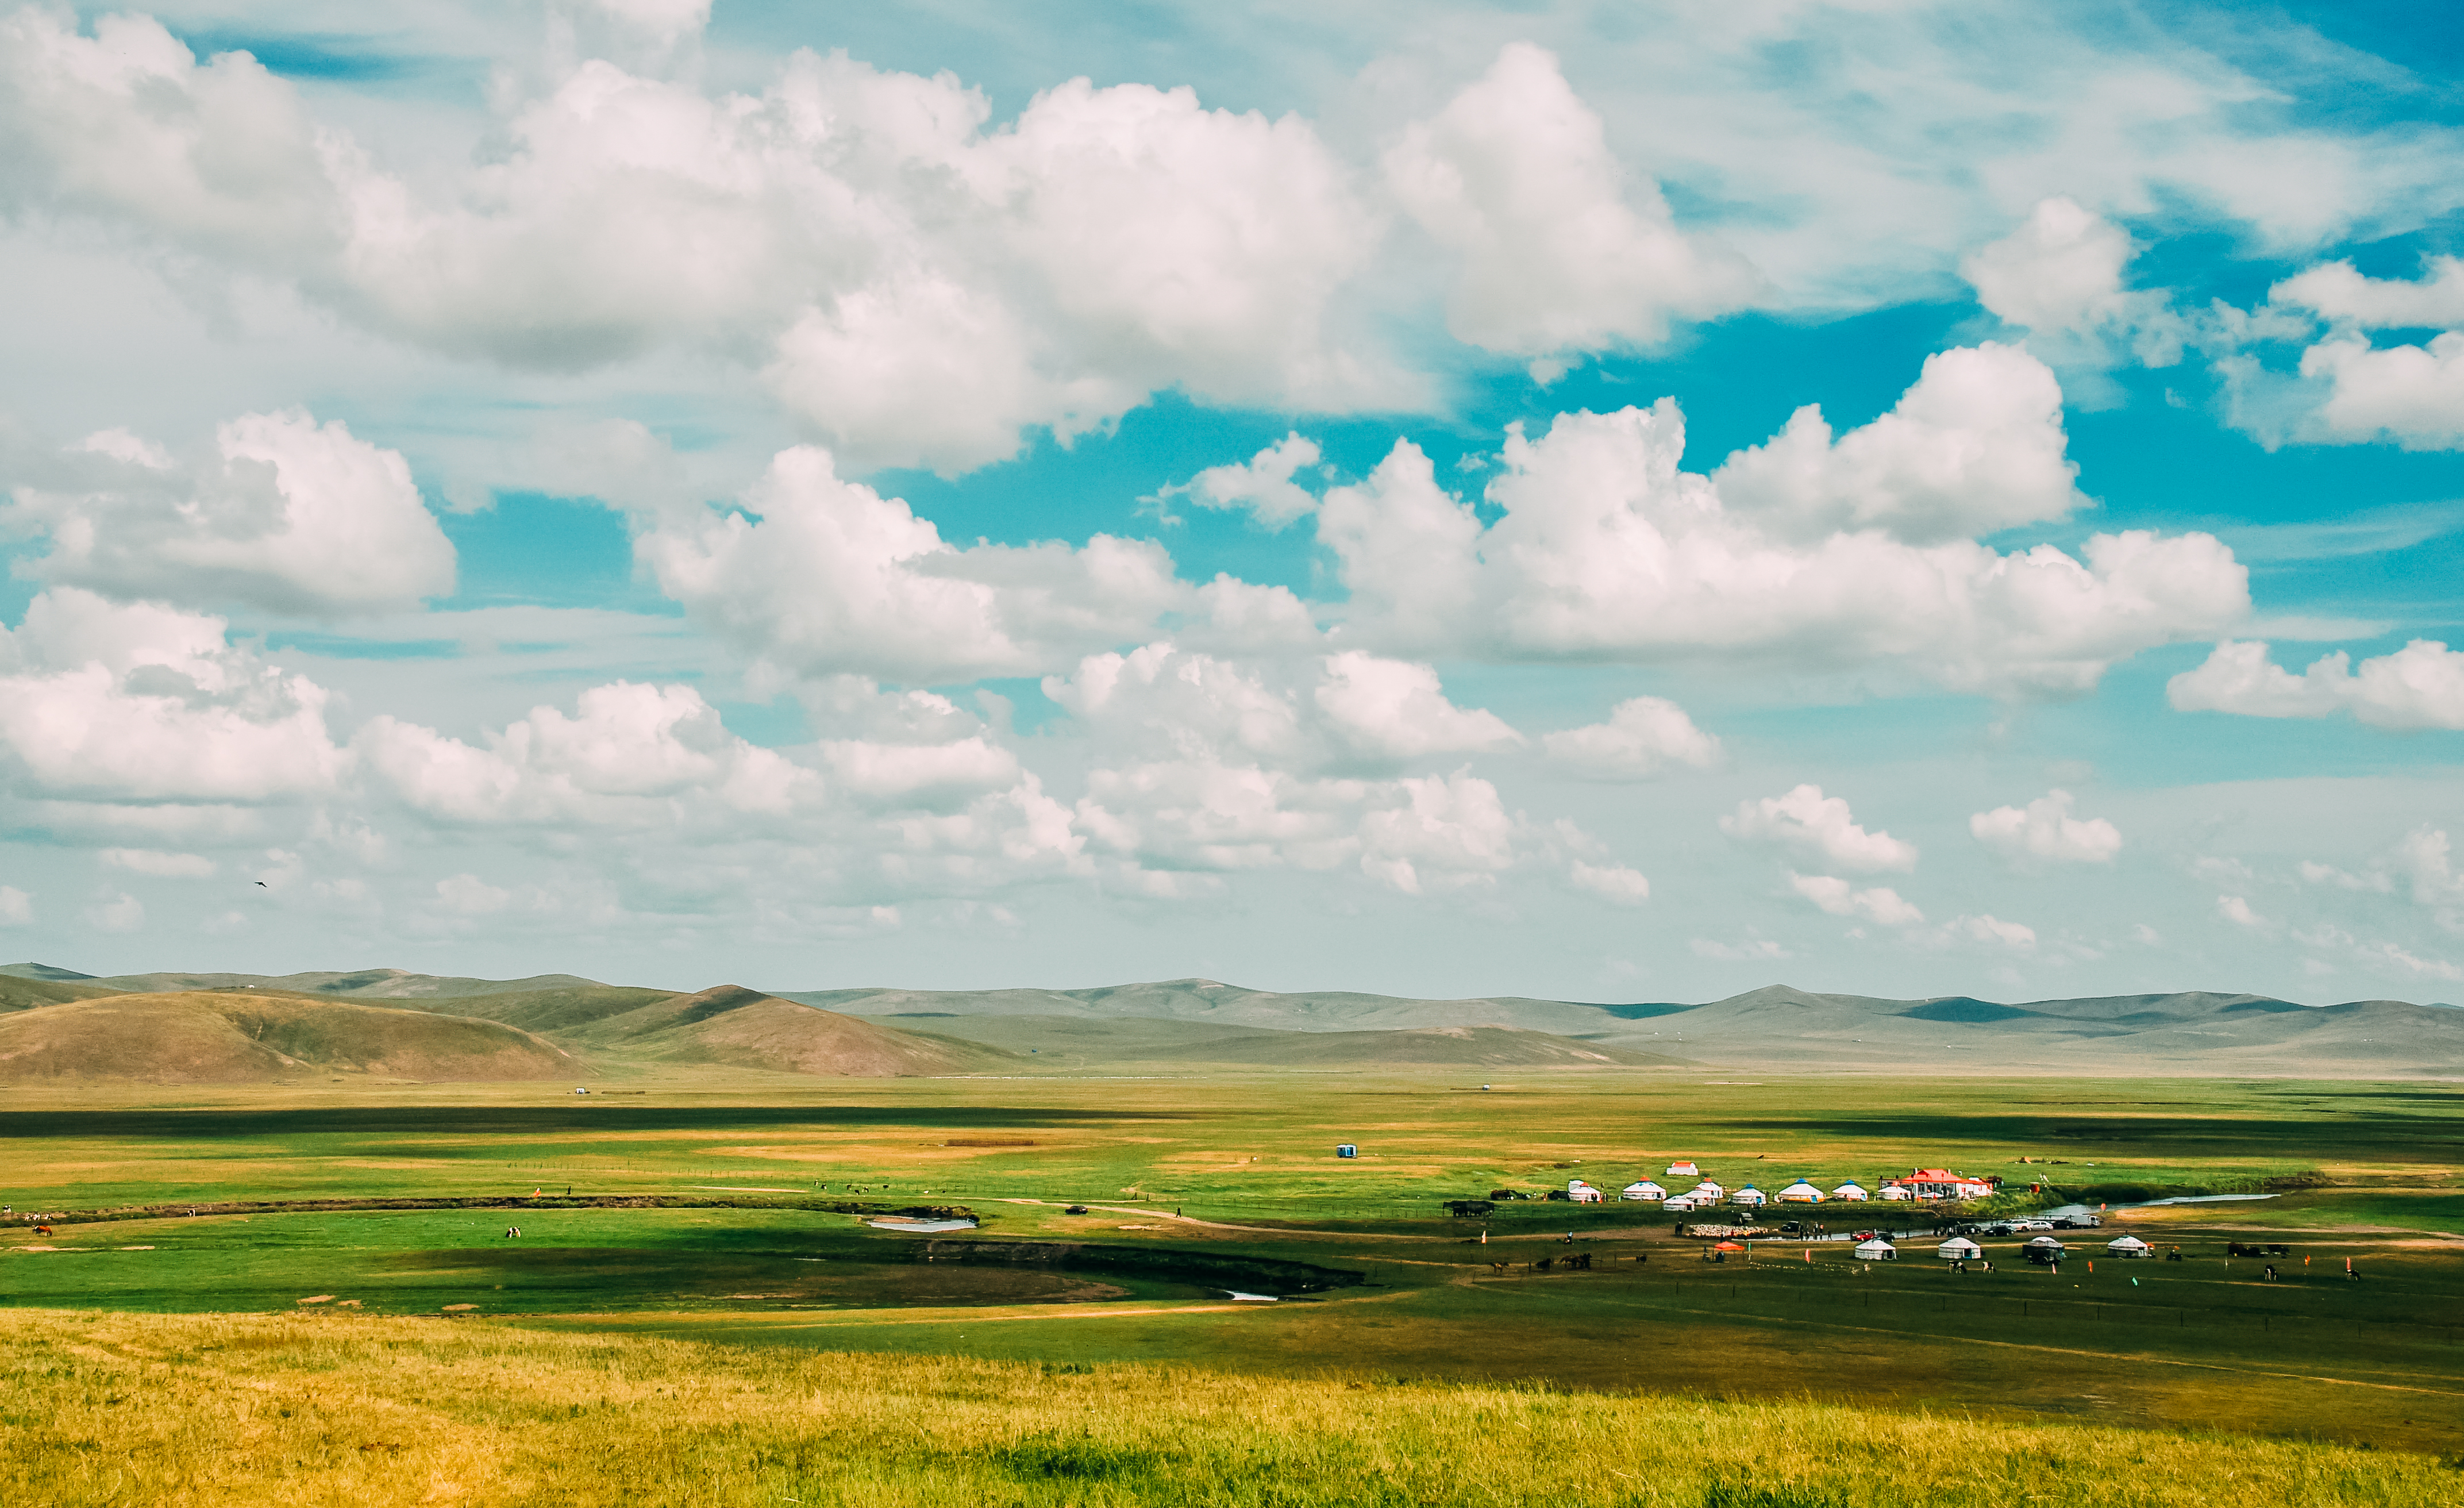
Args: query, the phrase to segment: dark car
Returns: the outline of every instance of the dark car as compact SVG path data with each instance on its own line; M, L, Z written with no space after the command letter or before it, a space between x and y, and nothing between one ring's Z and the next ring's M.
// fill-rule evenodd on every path
M1510 1188L1493 1188L1486 1197L1492 1201L1503 1202L1531 1199L1532 1195Z

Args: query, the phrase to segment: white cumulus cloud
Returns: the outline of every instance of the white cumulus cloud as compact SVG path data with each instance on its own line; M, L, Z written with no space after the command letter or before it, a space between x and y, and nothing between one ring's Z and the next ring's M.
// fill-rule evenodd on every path
M12 886L0 885L0 925L17 926L32 924L34 915L32 894Z
M1447 305L1448 327L1461 340L1491 350L1532 357L1661 341L1674 319L1698 319L1738 308L1762 291L1761 279L1745 260L1714 239L1681 232L1655 186L1629 184L1608 147L1600 117L1573 93L1552 55L1526 42L1505 47L1489 71L1431 119L1412 124L1383 161L1390 190L1426 233L1459 260Z
M1606 781L1646 780L1680 765L1700 769L1713 767L1722 757L1719 739L1701 730L1680 705L1664 699L1640 696L1617 704L1606 722L1543 734L1542 743L1550 762L1583 778Z
M1850 805L1844 798L1826 796L1819 787L1804 783L1782 795L1741 803L1733 814L1720 818L1720 829L1734 838L1773 844L1822 858L1837 867L1860 872L1914 870L1919 850L1884 832L1869 832L1856 823Z
M219 868L212 859L200 854L123 848L108 848L99 852L97 857L104 864L152 877L197 878L212 877Z
M1849 881L1836 876L1801 875L1792 872L1789 876L1793 889L1828 914L1843 917L1860 917L1884 925L1907 925L1924 921L1921 910L1885 886L1858 890Z
M2167 683L2168 704L2180 711L2211 711L2268 718L2321 718L2343 712L2369 725L2398 731L2464 728L2464 655L2434 640L2415 640L2394 654L2367 658L2356 668L2344 651L2322 656L2298 677L2271 661L2264 641L2221 641L2199 667L2173 676Z
M2110 863L2123 845L2123 837L2115 824L2104 818L2079 818L2072 815L2073 795L2056 788L2023 808L2006 806L1971 815L1969 826L1974 838L2009 857L2069 863Z
M1216 509L1247 508L1261 525L1277 530L1314 511L1316 497L1293 479L1299 472L1319 465L1322 450L1315 442L1295 432L1257 453L1250 461L1209 468L1199 473L1186 486L1167 490L1171 496L1184 496L1200 506Z
M1569 863L1569 880L1577 887L1615 904L1639 905L1649 899L1650 885L1646 876L1630 867L1615 865L1594 865L1578 858Z

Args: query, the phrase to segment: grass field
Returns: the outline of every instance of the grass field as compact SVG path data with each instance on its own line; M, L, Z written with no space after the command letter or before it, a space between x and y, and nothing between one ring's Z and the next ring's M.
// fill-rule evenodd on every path
M1544 1386L1557 1408L1661 1409L1672 1397L1791 1407L1770 1429L1901 1430L1920 1417L2009 1439L2058 1423L2370 1447L2381 1463L2464 1455L2464 1247L2455 1097L2411 1084L1715 1082L1645 1073L1538 1076L1487 1090L1442 1076L1225 1076L1213 1078L815 1081L696 1074L584 1099L532 1085L7 1092L0 1105L0 1197L24 1211L228 1199L662 1195L783 1203L823 1194L968 1206L982 1229L930 1240L810 1209L540 1209L211 1214L0 1231L0 1320L101 1328L138 1321L45 1314L150 1312L149 1326L257 1323L268 1368L327 1366L399 1324L407 1345L463 1345L563 1377L605 1345L675 1368L716 1354L667 1342L736 1346L722 1368L928 1368L928 1391L974 1375L1052 1380L1050 1367L1176 1368L1174 1388L1254 1389L1294 1379L1359 1405L1353 1383L1429 1408ZM1898 1265L1861 1265L1839 1244L1760 1243L1750 1258L1712 1264L1649 1206L1507 1205L1486 1222L1445 1219L1439 1200L1582 1178L1613 1189L1683 1155L1729 1185L1859 1177L1939 1164L2079 1190L2288 1188L2271 1200L2119 1211L2057 1275L2014 1260L2015 1241L1988 1241L1996 1271L1953 1274L1917 1238ZM1118 1475L1077 1482L1082 1493L904 1457L888 1500L1146 1501ZM1679 1473L1638 1442L1639 1478L1530 1476L1494 1501L1701 1501L1720 1473ZM2313 1485L2233 1500L2409 1501L2393 1464L2361 1498ZM2274 1282L2224 1243L2263 1237L2294 1246ZM2147 1497L1925 1497L1930 1501L2207 1501L2149 1486ZM2101 1244L2128 1230L2186 1261L2115 1262ZM1278 1287L1276 1262L1358 1276L1356 1286ZM1896 1501L1871 1475L1834 1482L1855 1503ZM532 1464L540 1501L588 1494ZM1839 1231L1885 1218L1877 1207L1820 1211ZM1085 1247L1061 1261L1023 1259L1019 1241ZM708 1501L767 1500L738 1473ZM1271 1306L1230 1300L1231 1290L1285 1294ZM2073 1462L2114 1448L2066 1445Z
M1345 1505L1680 1505L1683 1508L2004 1508L2008 1505L2431 1505L2453 1502L2460 1474L2428 1456L2199 1432L2162 1437L2080 1425L1875 1414L1835 1406L1580 1394L1544 1388L1307 1377L1247 1378L1183 1369L794 1353L336 1316L157 1318L0 1314L0 1490L10 1501L251 1504L466 1502L905 1505L1217 1504L1282 1508Z

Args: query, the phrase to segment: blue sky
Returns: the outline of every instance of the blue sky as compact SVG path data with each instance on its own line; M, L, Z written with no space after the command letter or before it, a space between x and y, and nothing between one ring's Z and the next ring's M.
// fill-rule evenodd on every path
M1197 974L1276 987L1700 1000L1760 985L2010 998L2209 987L2324 999L2456 999L2464 982L2458 544L2464 542L2464 180L2456 23L2411 7L1630 6L825 7L629 0L483 8L433 2L367 18L297 3L8 11L0 33L0 276L27 294L0 308L0 951L90 970L363 966L770 987L1078 985Z

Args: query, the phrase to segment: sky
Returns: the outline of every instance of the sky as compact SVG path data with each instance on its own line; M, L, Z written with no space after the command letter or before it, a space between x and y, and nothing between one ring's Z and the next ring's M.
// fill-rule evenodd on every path
M2323 1001L2464 996L2464 19L2422 5L1864 3L795 5L678 0L337 6L166 0L150 10L0 9L0 953L82 970L364 968L778 988L1074 987L1193 975L1270 988L1698 1001L1760 987L2006 1000L2203 988Z

